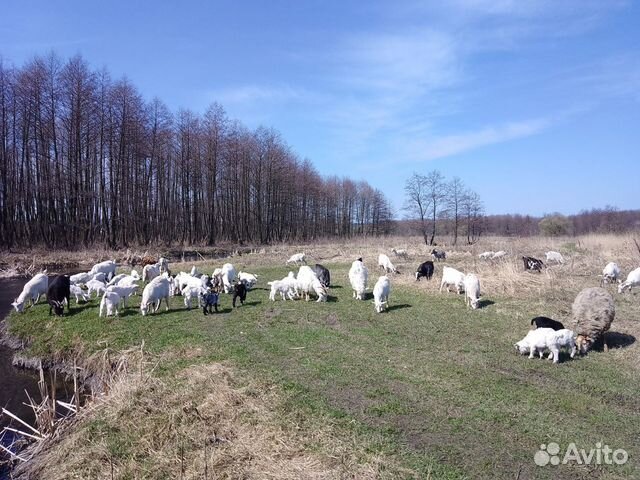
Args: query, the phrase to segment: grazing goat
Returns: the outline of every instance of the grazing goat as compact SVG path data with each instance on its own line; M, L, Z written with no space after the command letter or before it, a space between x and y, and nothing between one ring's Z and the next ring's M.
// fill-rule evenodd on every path
M348 274L353 291L353 298L360 300L364 300L367 287L368 275L368 270L362 261L362 257L353 262Z
M400 273L393 264L390 260L388 256L385 254L379 254L378 260L378 264L385 272L386 273L392 272L397 274Z
M466 305L470 305L474 309L479 308L480 304L480 282L477 276L472 273L468 273L464 279L465 301Z
M455 287L458 294L464 292L464 288L465 274L451 267L444 266L443 271L442 278L440 287L439 292L442 292L443 287L446 286L447 288L447 292L450 292L450 288L451 286Z
M308 266L305 265L300 267L297 277L297 285L301 292L304 293L307 302L310 298L309 294L313 290L317 297L317 302L323 302L327 301L327 289L323 286L313 270Z
M166 303L166 310L169 310L170 282L166 273L162 276L155 278L149 283L144 288L140 307L142 315L145 316L149 311L150 306L154 308L154 313L158 310L162 300L164 299Z
M416 281L419 281L421 277L425 277L428 281L432 278L434 271L434 265L433 261L426 261L418 266L416 273Z
M560 252L554 251L547 251L549 252L545 252L546 258L546 260L548 263L553 261L557 263L562 264L564 263L564 259Z
M536 353L543 359L544 350L548 349L550 353L548 358L553 360L553 363L558 363L559 359L559 352L562 347L566 347L570 348L570 355L572 359L575 355L577 350L574 337L574 332L566 329L556 330L549 328L539 328L534 330L530 330L525 337L514 345L518 353L523 354L529 353L529 358L533 359Z
M240 298L239 299L242 306L243 305L247 295L247 288L245 282L239 281L234 284L232 304L233 308L236 308L236 299Z
M408 253L407 250L403 249L399 249L393 248L392 250L392 254L393 252L395 256L404 258L405 259L409 258L408 257Z
M11 304L18 313L23 312L26 302L29 301L32 305L37 303L41 295L47 293L49 282L46 272L37 274L25 284L22 291L12 304Z
M537 330L537 328L550 328L554 330L559 330L564 329L564 325L560 322L547 317L541 316L537 316L539 317L534 317L531 321L531 326L535 325Z
M90 301L89 300L90 296L81 289L78 285L72 284L70 286L70 293L74 295L76 299L76 304L79 304L81 298L84 302Z
M527 256L522 256L525 271L534 271L541 272L542 268L544 267L544 263L540 260L533 257Z
M58 275L49 284L47 291L47 297L50 308L49 316L51 315L53 310L56 316L62 316L64 311L64 302L67 301L67 309L69 312L70 304L70 279L68 275Z
M100 272L105 273L107 280L113 277L115 274L117 266L114 260L107 260L94 265L89 273L94 274L94 275L100 273Z
M380 276L373 289L374 303L376 312L380 313L389 307L389 296L391 288L389 278L385 275Z
M306 258L305 253L297 253L293 255L286 261L287 266L289 263L294 263L295 265L302 264L306 264Z
M99 317L115 315L118 315L118 308L121 298L119 294L114 291L106 291L103 295L100 303L99 312Z
M632 287L636 286L640 286L640 267L639 267L629 273L625 281L618 286L618 293L622 293L627 290L631 291Z
M316 275L322 285L326 288L330 288L330 274L329 270L320 264L316 264L312 269Z
M446 258L446 252L444 251L439 251L435 249L433 249L430 254L431 254L432 260L436 261L436 260L440 261L441 260L445 260Z
M620 279L621 271L618 265L613 262L609 262L605 267L602 272L603 276L601 282L601 287L606 283L616 283L616 282L620 283Z

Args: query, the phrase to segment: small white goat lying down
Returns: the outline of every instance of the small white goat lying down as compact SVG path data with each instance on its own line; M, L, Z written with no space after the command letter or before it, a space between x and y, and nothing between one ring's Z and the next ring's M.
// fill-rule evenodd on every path
M305 265L300 267L297 277L297 285L299 289L305 296L306 301L309 301L309 292L314 291L317 297L317 302L326 302L328 294L327 289L322 285L315 272L308 266Z
M447 292L450 292L450 287L455 287L458 294L462 293L464 291L464 287L465 275L461 272L451 267L444 266L443 271L442 278L440 287L439 292L442 292L443 287L446 286L447 288Z
M348 274L353 291L353 298L360 300L364 300L367 286L368 276L368 270L360 258L353 262Z
M374 303L376 312L380 313L389 307L389 296L391 288L389 278L385 275L380 276L373 289Z
M287 265L291 263L293 263L297 265L300 264L305 264L306 262L306 258L305 253L297 253L293 255L286 261Z
M564 263L564 259L562 255L558 252L554 251L547 251L549 252L545 252L547 263L551 262L552 261L562 264Z
M75 296L77 305L80 301L81 298L84 302L90 301L89 300L90 296L86 293L78 286L74 284L70 284L70 293Z
M12 304L12 305L18 313L22 312L28 300L32 305L37 303L41 295L47 293L48 287L48 278L46 272L37 274L25 284L22 291Z
M464 279L465 301L466 305L470 305L474 309L479 308L480 304L480 282L477 276L472 273L468 273Z
M379 254L378 263L379 267L383 268L385 271L385 273L393 272L394 273L398 273L397 269L396 268L390 260L388 256L384 254Z
M636 286L640 286L640 267L639 267L629 273L626 280L618 286L618 292L621 293L628 289L630 292L632 287Z
M550 351L548 359L553 359L553 363L558 363L559 359L559 352L562 347L566 347L570 349L570 357L573 358L577 352L574 336L574 332L568 329L554 330L550 328L539 328L529 331L525 337L514 345L518 353L523 354L529 353L529 359L534 358L536 352L539 353L540 358L543 358L543 353L546 348Z
M115 315L118 315L118 306L120 302L121 298L117 292L112 291L108 291L104 293L100 303L99 312L99 317Z

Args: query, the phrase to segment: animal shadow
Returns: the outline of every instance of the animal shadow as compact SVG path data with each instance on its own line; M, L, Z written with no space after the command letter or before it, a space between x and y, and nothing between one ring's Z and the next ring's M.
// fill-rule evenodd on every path
M479 303L479 308L481 309L495 304L495 302L491 300L481 300Z
M609 331L604 335L608 348L625 348L635 343L636 339L634 336L627 334L613 331ZM597 342L598 350L602 351L604 347L602 342Z
M411 308L411 305L407 304L399 304L397 305L393 305L389 306L388 311L396 310L398 309Z
M258 301L253 301L249 302L245 301L244 304L240 304L239 300L238 299L236 303L237 307L244 306L255 306L260 304L262 302Z

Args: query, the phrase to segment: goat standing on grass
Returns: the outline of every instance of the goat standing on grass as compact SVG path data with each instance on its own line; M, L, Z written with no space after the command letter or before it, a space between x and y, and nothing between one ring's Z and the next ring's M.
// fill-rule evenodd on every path
M348 274L353 291L353 297L359 300L364 300L367 287L368 277L368 270L362 261L362 258L359 258L353 262Z
M306 264L306 258L305 253L297 253L293 255L286 261L286 265L293 263L296 265L302 264Z
M377 313L382 313L384 310L389 308L389 296L391 288L389 279L385 274L379 278L374 287L373 292L375 309Z
M41 295L47 293L49 282L46 272L37 274L25 284L22 291L12 304L17 313L23 312L26 303L29 302L33 305L37 303Z

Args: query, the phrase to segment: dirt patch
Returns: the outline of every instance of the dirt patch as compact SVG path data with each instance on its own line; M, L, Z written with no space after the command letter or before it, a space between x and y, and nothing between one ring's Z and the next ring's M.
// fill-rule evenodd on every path
M327 325L333 328L339 329L341 326L340 322L336 313L331 313L325 317L325 321Z

